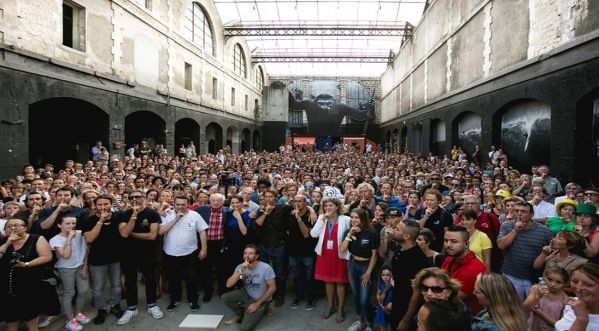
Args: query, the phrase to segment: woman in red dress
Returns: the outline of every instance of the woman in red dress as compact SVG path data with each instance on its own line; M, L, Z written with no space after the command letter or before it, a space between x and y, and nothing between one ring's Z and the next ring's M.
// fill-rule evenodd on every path
M320 215L310 233L313 238L318 237L318 243L315 248L317 255L315 271L315 279L325 281L328 306L321 316L324 319L328 318L337 311L336 323L342 323L345 318L344 310L346 291L346 285L349 281L347 270L347 265L349 258L349 252L341 253L339 247L343 241L343 235L350 226L350 217L342 215L342 203L338 199L332 198L326 198L322 203L325 213ZM334 303L335 286L338 298L338 308L333 307Z

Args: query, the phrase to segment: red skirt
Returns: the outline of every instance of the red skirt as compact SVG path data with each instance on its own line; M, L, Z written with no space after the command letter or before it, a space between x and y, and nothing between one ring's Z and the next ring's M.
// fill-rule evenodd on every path
M335 224L332 231L331 236L333 243L332 249L327 249L327 242L329 239L327 228L324 229L325 233L324 239L322 245L321 255L317 255L315 270L315 279L331 283L349 283L347 268L348 261L344 259L339 258L338 253L337 233L338 225Z

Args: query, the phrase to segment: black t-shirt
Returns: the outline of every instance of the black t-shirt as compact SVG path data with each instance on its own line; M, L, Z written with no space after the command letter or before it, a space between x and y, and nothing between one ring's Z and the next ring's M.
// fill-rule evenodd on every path
M442 208L438 207L436 211L426 220L424 227L430 229L433 233L435 237L436 241L430 244L430 248L440 253L443 247L444 237L444 232L446 227L453 225L453 219L451 215L446 211ZM423 219L422 218L425 214L425 210L426 209L422 208L417 211L415 216L417 220Z
M156 246L156 240L142 240L134 238L130 235L129 237L124 239L124 251L126 256L141 257L153 257ZM151 225L155 223L160 224L161 220L160 215L154 210L147 208L145 208L138 213L132 233L149 233ZM128 223L133 212L131 209L123 213L124 216L119 223Z
M380 243L380 239L378 234L373 231L369 230L370 231L362 231L353 235L357 238L349 242L348 249L351 254L361 258L368 259L372 258L372 249L378 249ZM349 232L347 229L343 236L346 237Z
M259 244L269 248L274 248L286 243L287 237L287 232L289 228L289 224L293 222L297 222L291 212L294 208L289 205L279 205L272 210L271 214L266 217L262 226L258 226L257 222L252 222L257 231ZM261 213L258 213L257 217L261 217Z
M110 222L106 222L102 225L98 236L89 246L88 264L93 265L104 265L121 261L122 247L122 238L119 233L118 226L123 216L121 213L114 213L113 211ZM83 223L82 230L84 234L92 230L100 219L97 215L92 215Z
M32 229L32 233L39 233L45 237L48 241L56 235L62 232L58 226L60 219L66 216L71 216L76 218L77 222L76 226L76 230L81 230L83 221L87 218L88 215L87 210L79 207L71 206L63 212L58 214L52 226L48 229L42 229L40 224L44 221L56 210L57 206L52 207L43 209L40 213L38 220Z
M304 237L299 227L300 225L293 215L290 220L289 231L289 236L287 241L288 255L292 257L308 257L314 255L314 250L317 243L317 238L312 238L309 234L308 238L304 238ZM313 224L310 221L310 212L306 211L304 215L300 216L302 221L309 231L313 228Z
M392 325L396 327L407 311L412 293L412 281L417 273L421 270L430 266L427 258L418 245L414 245L412 248L402 251L399 245L394 252L394 256L391 263L394 281L392 311Z

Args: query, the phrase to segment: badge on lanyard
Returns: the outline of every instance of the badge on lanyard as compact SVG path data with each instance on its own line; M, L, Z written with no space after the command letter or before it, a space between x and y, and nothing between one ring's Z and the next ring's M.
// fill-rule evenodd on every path
M327 218L327 230L328 234L327 247L328 250L332 250L333 249L333 245L332 234L335 224L331 223L329 218L328 220Z

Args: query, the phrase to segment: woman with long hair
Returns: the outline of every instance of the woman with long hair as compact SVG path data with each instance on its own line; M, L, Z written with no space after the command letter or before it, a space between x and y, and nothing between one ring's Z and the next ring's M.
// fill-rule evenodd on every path
M475 286L474 293L480 303L486 308L474 317L472 323L472 331L490 330L511 331L526 331L526 319L523 311L519 303L520 301L513 285L505 276L494 273L478 274Z
M456 304L463 304L459 296L460 284L457 280L453 279L446 270L435 267L429 267L431 268L426 268L417 273L413 281L413 293L421 293L421 298L426 302L433 300L446 300Z
M555 331L585 331L599 330L599 266L593 263L587 263L577 267L571 273L570 282L571 288L576 292L576 297L567 300L561 319L555 323Z
M352 290L355 307L359 320L352 324L351 329L372 329L373 321L372 307L370 304L370 300L372 288L371 283L371 278L377 259L379 243L379 234L372 229L368 222L368 216L366 210L357 207L350 212L350 220L351 228L345 232L345 238L339 248L342 253L349 251L351 256L348 265L348 273Z
M336 323L342 323L345 318L344 305L345 307L346 285L349 281L347 270L347 266L350 255L349 251L341 252L340 246L344 240L343 236L350 227L350 217L342 215L342 204L338 199L332 198L327 198L322 201L323 212L310 232L311 237L318 238L318 242L315 248L317 255L315 271L315 279L325 282L325 286L328 304L327 308L321 315L322 319L327 319L337 311ZM335 287L337 292L338 302L338 309L334 308Z

